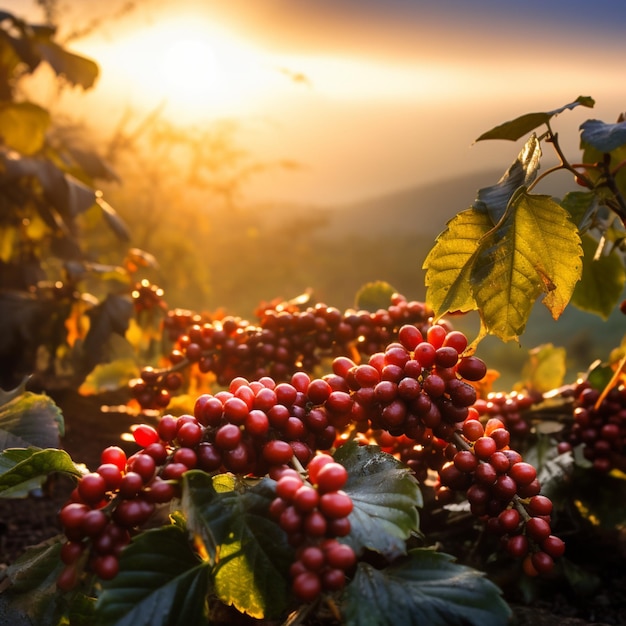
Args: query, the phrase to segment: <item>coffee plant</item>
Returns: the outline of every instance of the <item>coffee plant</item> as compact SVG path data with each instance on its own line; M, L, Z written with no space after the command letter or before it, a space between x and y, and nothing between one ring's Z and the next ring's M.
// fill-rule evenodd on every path
M24 497L59 473L74 478L75 486L58 512L59 535L24 552L0 574L0 615L6 623L158 626L225 623L345 624L507 624L512 617L508 597L536 598L542 586L563 582L575 591L584 577L568 551L592 527L623 527L625 510L604 504L597 492L611 493L611 504L624 494L626 427L625 353L623 345L569 383L558 376L564 356L551 345L533 351L519 389L506 393L492 390L495 374L478 354L481 339L490 333L507 342L522 336L533 304L540 298L556 320L569 303L605 317L619 304L624 285L623 249L626 122L587 121L581 125L582 160L569 162L552 127L556 115L594 102L584 97L553 111L525 115L485 133L478 140L530 138L497 184L479 191L475 202L449 222L425 260L427 301L411 301L384 283L371 283L358 292L355 309L343 311L306 296L260 305L255 323L235 316L167 309L161 289L145 280L129 287L123 301L132 305L135 322L163 349L156 362L142 365L128 383L128 413L138 418L125 439L105 444L97 467L80 466L62 449L63 415L50 398L19 385L0 394L0 497ZM18 173L6 188L26 199L30 214L11 218L15 236L36 218L72 234L71 220L102 198L88 188L83 205L62 211L46 194L21 170L37 153L36 178L46 158L59 160L44 138L47 121L38 109L10 104L33 115L20 137L31 145L14 144ZM1 42L17 53L43 54L54 33L31 28L5 13L11 27ZM556 170L568 170L579 189L561 199L532 193L537 184ZM480 329L475 339L456 329L452 314L479 311ZM39 264L54 254L53 237L46 234L46 246L18 246ZM538 175L543 145L553 148L560 164ZM26 260L5 246L4 262L25 270ZM91 385L98 385L100 355L91 357ZM128 325L108 320L108 329L126 337ZM58 163L55 176L73 185ZM83 350L97 350L86 337Z
M117 180L117 176L95 148L87 144L80 129L56 120L49 110L30 100L25 82L44 65L55 74L58 88L93 88L100 70L94 61L71 52L56 41L54 27L30 24L5 11L0 11L0 126L2 134L0 204L0 316L4 324L0 343L0 383L5 389L17 386L26 375L38 379L40 386L77 385L99 363L110 359L108 345L113 335L124 336L135 313L131 296L136 288L141 289L139 270L155 263L153 256L140 250L128 247L129 231L96 185L97 181Z

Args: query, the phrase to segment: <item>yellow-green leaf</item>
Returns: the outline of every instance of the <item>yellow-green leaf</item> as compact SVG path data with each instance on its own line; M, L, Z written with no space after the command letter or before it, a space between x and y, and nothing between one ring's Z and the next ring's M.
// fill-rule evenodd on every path
M594 260L598 246L598 241L589 234L585 234L582 239L584 255L582 277L575 289L572 298L572 304L581 310L597 314L606 320L620 299L626 279L626 273L620 256L613 248L609 254L602 254Z
M434 246L424 261L423 267L426 271L425 282L427 290L426 299L438 318L449 312L466 312L477 308L471 289L469 277L473 256L477 249L479 241L493 226L487 212L469 209L458 214L447 223L447 228L438 237Z
M365 284L358 292L355 300L357 308L372 312L382 308L388 308L391 302L391 298L397 290L387 282L383 281L376 281Z
M41 149L44 143L45 135L50 123L50 116L48 111L31 102L2 102L0 106L0 135L4 144L25 155L32 155Z
M91 395L109 391L115 391L125 386L132 378L136 378L139 374L139 369L134 361L129 358L121 358L108 363L98 364L89 374L78 390L81 395Z
M566 371L566 352L564 348L557 348L550 344L545 344L534 349L529 352L529 358L524 367L523 374L524 383L528 388L543 393L562 386Z
M18 232L16 228L5 226L0 232L0 261L7 263L11 260Z
M528 194L522 187L513 197L504 219L481 240L470 274L473 294L488 332L497 335L504 341L515 339L523 332L534 303L541 293L547 293L544 302L554 318L558 318L569 301L582 271L580 238L577 229L569 218L568 212L548 196Z

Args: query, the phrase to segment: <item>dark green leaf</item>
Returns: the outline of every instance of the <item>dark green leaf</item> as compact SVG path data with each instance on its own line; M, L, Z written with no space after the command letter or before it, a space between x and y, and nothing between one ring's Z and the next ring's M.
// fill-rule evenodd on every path
M96 201L96 192L91 188L72 176L66 174L65 179L67 187L67 209L70 215L74 217L81 214L93 206Z
M63 566L60 556L62 538L58 537L38 546L30 547L9 566L5 572L6 582L11 585L0 594L0 623L15 626L27 625L48 626L57 626L60 615L60 608L58 603L59 595L56 585L56 580Z
M352 498L354 509L350 516L351 531L345 542L351 545L358 555L366 549L376 551L391 559L406 553L406 539L413 533L419 532L419 517L417 508L423 505L422 496L418 484L410 470L391 455L381 451L377 445L359 446L354 441L339 447L334 456L335 460L345 466L348 472L348 480L343 490Z
M109 294L103 302L89 310L90 326L83 345L85 373L91 371L96 365L104 360L107 342L113 333L124 336L133 313L133 305L130 298L122 295L114 294Z
M549 122L553 117L568 109L572 109L580 105L591 108L593 108L595 102L591 97L580 96L573 102L550 112L539 112L527 114L504 123L482 134L476 141L491 139L499 139L515 141L524 135L534 130L538 127Z
M504 215L511 198L516 190L523 186L528 187L535 179L540 165L541 149L540 144L534 133L526 143L515 160L496 185L480 189L477 198L474 202L473 208L480 211L487 211L493 224L496 225Z
M82 474L66 451L57 449L9 448L0 453L0 497L9 498L25 497L35 488L40 486L52 473L63 473L78 477Z
M372 312L382 308L387 309L391 302L391 298L396 291L396 289L388 283L384 281L371 282L363 286L356 295L356 308Z
M129 241L131 237L127 226L117 212L98 194L96 198L96 202L101 209L104 220L115 235L122 241Z
M601 476L592 469L576 467L568 485L567 493L569 502L574 502L581 515L589 520L594 524L610 531L623 527L626 523L626 507L615 504L626 502L626 481L621 473L619 477L610 474Z
M51 398L45 395L25 392L0 407L0 450L9 447L24 447L33 446L41 448L55 447L59 445L59 436L63 435L64 424L61 412Z
M209 588L209 564L200 560L190 547L187 534L174 525L151 530L138 535L122 553L120 561L120 572L114 579L103 583L103 591L96 605L96 623L100 626L183 626L206 623L206 601Z
M454 563L452 556L425 549L417 549L409 552L408 558L383 570L377 570L367 564L360 563L354 578L346 590L345 616L347 626L468 626L506 626L512 613L502 598L500 590L481 573L468 567Z
M80 86L84 89L89 89L94 85L99 73L99 67L94 61L85 57L70 52L59 45L49 40L45 40L37 43L37 48L42 58L49 63L58 76L62 76L71 84Z
M574 224L582 231L588 226L589 219L594 211L597 207L597 197L595 193L591 191L575 191L566 194L560 204L564 208L568 211Z
M614 248L607 254L601 254L596 258L599 242L588 233L582 236L582 242L584 254L581 280L576 286L572 298L572 304L581 310L596 314L606 320L621 299L626 279L626 274L620 254Z
M585 143L602 153L609 153L622 146L626 145L626 121L613 124L606 123L602 121L594 119L589 119L580 125L581 133L581 140Z
M26 385L30 377L25 377L19 385L13 389L9 390L5 390L0 388L0 408L12 400L22 395L26 392Z
M279 615L287 606L287 578L288 568L293 559L292 551L287 544L285 532L269 517L269 507L275 496L274 482L267 478L251 488L237 489L232 477L223 475L212 477L201 471L190 471L185 474L183 489L183 510L187 517L188 528L202 540L211 558L215 563L215 592L222 602L254 617L259 618Z

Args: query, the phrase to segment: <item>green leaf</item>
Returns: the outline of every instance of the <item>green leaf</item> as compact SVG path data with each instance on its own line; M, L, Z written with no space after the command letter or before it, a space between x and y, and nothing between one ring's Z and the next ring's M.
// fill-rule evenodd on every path
M419 532L419 517L417 508L423 505L422 496L418 484L410 470L393 456L381 451L377 445L360 446L354 442L350 442L338 448L334 456L335 460L345 466L348 472L348 480L343 490L352 498L354 509L350 515L351 533L343 540L354 548L356 554L360 554L366 549L376 551L391 559L406 553L406 541L411 534Z
M477 305L472 294L469 278L474 254L481 239L493 226L488 214L474 209L469 209L458 214L447 223L446 229L437 238L436 242L423 263L423 267L426 271L425 282L427 290L426 300L438 318L449 312L465 312L477 309Z
M550 311L554 319L558 318L569 301L582 269L580 240L577 229L570 220L567 211L547 195L529 195L523 187L513 196L506 216L481 241L472 266L470 277L473 293L484 324L489 333L497 335L504 341L515 339L523 332L534 303L541 293L546 293L543 303Z
M209 564L200 560L190 547L187 534L178 527L171 525L162 528L149 530L139 535L123 551L120 560L120 572L114 579L103 583L103 591L96 605L96 623L100 626L187 626L206 622L206 602L209 589Z
M620 165L626 160L626 145L619 146L609 153L610 157L608 163L604 164L605 158L604 153L584 142L581 142L583 149L583 162L593 164L599 163L606 165L606 169L613 173L614 181L618 191L622 196L626 196L626 169ZM606 186L604 167L588 167L585 172L586 176L597 186L594 190L601 200L614 200L615 194L610 188Z
M59 595L56 585L56 580L63 566L60 556L61 545L65 538L59 536L40 545L28 548L5 571L6 583L11 585L0 594L0 623L20 625L56 626L60 616L58 601Z
M293 559L292 549L287 544L285 532L269 517L269 507L275 496L274 481L265 479L251 488L240 488L228 474L213 478L203 472L193 470L184 475L182 507L187 517L188 529L201 538L211 558L215 563L215 592L222 602L256 618L260 618L279 615L287 606L288 569Z
M534 132L522 149L513 163L501 178L496 185L480 189L472 208L488 212L493 224L496 225L504 215L511 198L516 190L523 186L529 186L535 179L540 165L541 149L540 144Z
M626 482L623 478L623 473L619 476L607 475L599 476L597 472L583 468L577 467L570 480L567 492L569 501L574 503L582 516L589 520L595 525L599 526L609 531L623 527L626 523L626 508L616 504L626 502ZM573 486L575 486L575 494L572 498Z
M59 436L63 436L64 424L61 412L52 399L45 395L26 392L14 398L0 407L0 449L34 446L40 448L58 447L59 443Z
M596 314L606 320L620 300L626 279L626 274L620 255L613 247L608 254L601 254L597 259L595 258L599 243L596 239L588 234L582 236L582 245L584 254L582 276L573 293L572 304L581 310Z
M11 498L26 497L31 490L39 486L53 473L63 473L78 477L82 474L65 450L28 448L29 449L11 448L0 453L0 497Z
M613 124L606 123L602 121L594 119L589 119L580 125L581 133L581 140L585 143L602 153L609 153L626 144L626 121Z
M593 388L600 392L602 392L612 379L614 374L613 368L609 364L598 362L591 366L587 374L586 379Z
M388 308L391 301L391 297L398 291L386 281L376 281L365 284L359 291L356 296L356 308L372 312L382 308Z
M556 348L551 344L545 344L535 348L529 352L529 358L524 367L522 376L526 386L532 390L544 393L562 386L566 371L566 352L564 348Z
M427 549L416 549L409 552L409 557L398 564L378 571L366 563L360 563L354 578L346 590L345 616L347 626L424 626L462 626L466 625L487 626L506 626L512 613L502 598L500 590L480 572L453 562L453 557Z
M43 146L46 132L50 124L50 114L40 106L29 102L1 102L0 107L0 134L5 144L23 155L31 155L39 151Z
M553 117L568 109L572 109L580 105L591 108L593 108L595 102L591 97L580 96L573 102L550 112L538 112L526 114L515 119L504 123L484 133L474 141L476 142L489 139L499 139L515 141L524 135L532 131L538 127L549 122Z

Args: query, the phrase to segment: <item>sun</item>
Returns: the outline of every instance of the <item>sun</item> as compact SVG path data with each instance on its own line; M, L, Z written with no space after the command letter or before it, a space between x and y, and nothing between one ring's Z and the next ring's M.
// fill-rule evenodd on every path
M268 74L268 61L264 52L232 33L203 18L186 17L176 19L166 19L132 30L116 40L91 46L91 54L100 60L103 75L114 90L127 102L147 108L163 105L169 117L192 122L203 118L243 113L252 104L263 99L271 78Z
M207 39L196 37L192 39L180 39L173 42L164 49L162 58L157 62L162 69L163 88L167 95L178 100L186 100L192 98L208 98L220 88L221 71L226 68L221 68L215 51Z

